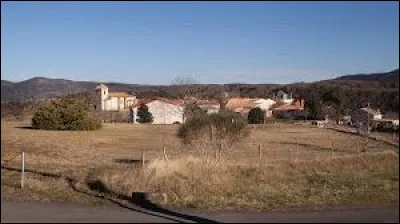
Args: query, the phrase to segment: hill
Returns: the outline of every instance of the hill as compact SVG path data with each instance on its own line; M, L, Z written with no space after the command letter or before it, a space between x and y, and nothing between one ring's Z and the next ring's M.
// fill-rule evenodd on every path
M61 96L70 94L74 94L93 90L100 83L96 82L82 81L77 81L62 79L53 79L42 77L36 77L20 82L12 82L5 80L1 80L1 98L2 102L14 100L18 100L41 99L51 97ZM107 85L114 91L133 91L137 90L137 85L126 84L118 83L104 83ZM141 86L141 91L145 90L155 88L153 87Z
M312 91L316 91L321 94L339 88L346 92L346 95L352 104L351 108L357 107L362 103L368 101L377 107L388 110L398 110L399 89L399 69L390 72L369 74L361 74L341 76L337 78L310 83L295 83L286 85L270 84L233 84L220 85L212 84L196 85L192 86L199 96L206 98L214 98L222 90L226 91L235 96L252 97L273 97L277 91L282 90L292 92L303 97L309 96ZM53 79L42 77L36 77L20 82L1 81L1 102L19 100L40 99L70 94L74 94L82 92L93 91L98 82L91 82L75 81L63 79ZM131 92L139 97L158 96L173 98L182 97L183 93L187 88L184 86L169 86L141 85L118 83L104 83L109 87L111 91L120 91Z
M399 81L399 69L397 69L390 72L384 73L363 74L361 74L341 76L335 79L336 80L352 80L371 81L383 81L388 82Z

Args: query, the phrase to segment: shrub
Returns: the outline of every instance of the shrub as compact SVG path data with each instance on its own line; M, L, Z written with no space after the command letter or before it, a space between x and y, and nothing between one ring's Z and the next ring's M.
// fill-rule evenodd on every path
M182 124L178 130L178 137L182 139L184 144L194 149L201 149L199 150L212 149L220 153L229 149L248 135L248 131L246 128L247 122L240 116L236 114L228 112L224 112L220 113L204 114L200 116L190 118L183 124Z
M32 115L32 109L35 104L32 102L14 101L10 101L8 102L2 102L1 105L1 118L4 119L15 120L13 119L19 120L23 120L28 116Z
M87 110L87 106L81 102L76 102L69 100L60 100L44 105L37 110L34 114L32 120L32 128L36 129L55 130L95 130L101 128L101 122L94 118L90 117Z
M254 108L253 108L249 111L248 118L248 123L251 124L260 124L264 123L265 115L265 111L258 107Z
M151 113L151 112L148 111L148 107L144 104L141 104L139 108L138 107L137 116L140 117L136 120L140 123L152 123L153 121L153 117Z
M184 112L184 116L185 120L187 120L191 118L201 116L207 113L202 109L195 103L191 103L186 106L185 105Z

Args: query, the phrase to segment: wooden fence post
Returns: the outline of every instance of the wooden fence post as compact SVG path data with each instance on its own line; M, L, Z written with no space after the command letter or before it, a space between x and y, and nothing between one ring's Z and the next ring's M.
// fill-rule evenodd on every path
M261 168L262 162L262 148L260 143L258 146L259 163L259 164Z
M168 156L166 151L166 147L164 143L163 148L164 160L167 161L168 161Z
M277 149L275 146L275 180L277 177L277 168L278 160L277 153Z
M142 162L142 167L146 166L145 165L145 154L143 150L142 152L141 158Z
M24 186L24 182L25 170L25 157L24 152L22 152L21 161L21 188L25 187Z

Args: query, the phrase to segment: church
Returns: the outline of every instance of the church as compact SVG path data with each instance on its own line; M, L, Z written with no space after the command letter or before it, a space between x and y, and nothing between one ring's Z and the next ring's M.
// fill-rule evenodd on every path
M96 87L96 94L101 97L99 97L99 101L96 107L97 110L106 111L125 111L129 109L131 105L136 104L137 100L136 96L131 95L125 92L109 92L109 88L105 85L101 84Z

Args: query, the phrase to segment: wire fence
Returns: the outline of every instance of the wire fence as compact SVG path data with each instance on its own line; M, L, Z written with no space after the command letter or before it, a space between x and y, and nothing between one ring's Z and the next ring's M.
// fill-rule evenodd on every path
M331 146L324 148L314 148L309 146L313 143L309 144L298 142L294 138L291 142L284 142L281 149L270 145L251 143L246 143L239 146L247 150L231 151L227 151L220 155L211 150L204 152L184 152L175 149L176 145L172 145L164 142L161 147L157 145L157 150L146 151L144 150L136 150L128 156L123 156L118 152L107 155L103 153L104 161L97 160L96 157L90 158L80 164L80 161L68 161L67 157L54 159L50 155L38 154L31 152L27 155L28 159L30 154L35 156L35 160L25 161L25 152L18 152L11 155L2 155L1 166L2 164L2 171L5 167L21 173L20 185L24 188L24 182L25 172L30 173L53 177L60 177L72 170L90 171L90 170L111 168L115 166L129 168L136 168L145 167L154 160L163 160L167 163L173 160L183 158L190 155L200 158L212 159L216 161L231 162L234 164L244 164L254 166L258 166L262 169L266 167L273 167L277 173L279 170L279 166L285 163L310 163L318 161L324 161L329 162L335 159L347 159L356 157L365 152L373 153L375 148L382 148L381 144L385 143L376 138L375 141L364 140L362 147L356 147L343 150L336 146L333 139ZM30 169L26 169L26 163ZM3 171L2 177L6 176ZM62 161L58 164L57 165L57 161Z
M1 162L1 165L6 164L11 161L18 157L19 156L21 156L21 152L20 152L18 154L17 152L14 156L8 157L10 158L6 160L2 160Z
M21 172L20 187L23 188L24 186L25 168L25 153L23 152L19 152L21 153L16 153L16 154L8 158L7 160L1 161L1 167L2 169L7 167L7 163L14 160L20 156L21 160L20 159L21 167ZM2 178L4 178L3 173L2 174ZM11 176L12 174L8 175ZM3 158L3 155L2 156Z

